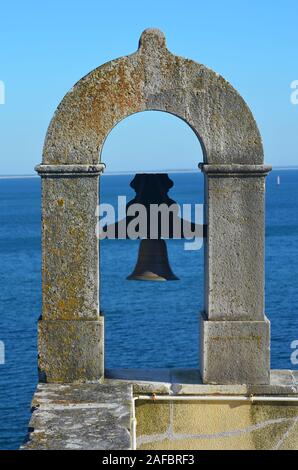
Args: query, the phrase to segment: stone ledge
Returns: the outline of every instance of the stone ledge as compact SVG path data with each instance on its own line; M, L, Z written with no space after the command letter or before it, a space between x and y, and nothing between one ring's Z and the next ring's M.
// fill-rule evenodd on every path
M270 377L270 383L266 385L248 385L244 384L226 385L213 385L203 384L200 374L199 369L155 369L151 370L131 369L112 369L106 371L106 376L105 383L113 384L126 383L133 386L134 395L143 394L186 395L251 395L286 396L293 396L298 395L298 371L284 370L271 370Z
M199 168L202 172L207 174L210 176L231 176L235 175L240 176L267 176L270 171L272 170L272 166L259 164L260 165L238 164L208 164L200 163Z
M101 163L99 164L69 164L59 165L41 164L36 166L35 170L39 175L43 177L48 176L77 176L75 175L84 176L95 176L99 175L103 172L105 168L105 164Z
M64 385L52 384L39 384L32 402L33 412L29 425L29 432L28 441L20 448L24 450L65 450L70 449L105 450L131 450L131 442L130 427L132 408L132 386L125 384L112 385L104 384L90 384L78 385L68 384Z

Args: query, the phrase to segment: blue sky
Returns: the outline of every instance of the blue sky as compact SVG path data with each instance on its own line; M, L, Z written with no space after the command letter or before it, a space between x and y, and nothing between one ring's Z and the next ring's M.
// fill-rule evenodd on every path
M0 174L30 174L41 159L43 141L48 124L57 105L74 83L91 70L105 62L136 50L140 34L146 27L158 27L165 33L169 50L177 54L188 57L207 65L225 77L242 95L252 109L262 134L267 162L276 165L298 165L298 105L290 104L291 82L298 79L298 0L271 1L265 0L187 1L120 1L66 0L41 2L37 1L1 1L0 56L0 78L6 86L6 103L0 106ZM191 130L181 120L163 113L150 112L136 115L121 122L110 134L103 152L103 158L111 171L134 170L156 170L166 168L194 168L201 159L200 147Z

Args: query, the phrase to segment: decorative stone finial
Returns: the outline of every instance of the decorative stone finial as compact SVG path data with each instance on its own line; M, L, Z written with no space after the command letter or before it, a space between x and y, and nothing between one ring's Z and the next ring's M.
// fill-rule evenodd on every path
M141 49L150 48L155 49L166 48L166 39L164 34L161 30L153 28L149 28L145 30L144 30L140 38L139 43L139 48Z

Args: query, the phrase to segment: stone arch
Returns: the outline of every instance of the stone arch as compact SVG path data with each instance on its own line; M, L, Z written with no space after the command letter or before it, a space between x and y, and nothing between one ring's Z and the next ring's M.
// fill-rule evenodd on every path
M222 77L206 67L191 60L173 55L168 51L163 33L153 28L144 31L140 39L139 48L134 54L111 61L99 67L77 82L58 107L48 129L43 152L43 164L98 164L98 158L107 135L117 123L134 113L149 110L154 110L168 112L184 120L194 131L200 140L205 156L205 163L214 164L236 163L241 164L263 164L263 151L261 138L255 121L247 105L235 89Z
M42 179L42 241L43 249L42 264L42 317L39 323L39 366L41 379L51 382L81 382L100 380L104 374L103 349L103 318L100 313L98 258L98 241L95 234L99 176L105 165L97 161L107 135L117 123L134 113L149 110L165 111L183 119L193 130L200 140L204 155L204 162L199 166L205 175L205 200L207 232L205 247L205 308L202 316L201 363L203 381L210 383L269 383L269 323L264 315L264 178L271 168L263 164L263 151L261 138L253 116L244 101L228 82L205 66L172 54L167 50L164 36L159 30L149 29L142 34L137 53L106 63L81 79L61 102L50 124L45 141L42 164L36 168Z

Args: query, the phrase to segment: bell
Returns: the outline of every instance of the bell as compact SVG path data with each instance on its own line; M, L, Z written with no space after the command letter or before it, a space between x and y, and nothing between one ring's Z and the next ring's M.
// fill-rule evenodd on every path
M143 239L140 244L137 262L134 270L131 275L127 277L128 280L149 281L164 281L179 280L172 271L169 263L166 242L162 239Z
M139 237L141 240L137 262L134 270L131 275L127 277L128 280L159 281L179 280L172 271L169 263L166 244L164 239L183 238L183 227L184 221L179 215L170 213L167 230L163 231L161 216L157 221L151 220L150 205L161 205L171 207L176 202L168 196L168 192L173 186L173 182L167 174L158 173L156 174L136 174L130 184L131 188L135 190L136 196L126 204L126 217L113 224L104 227L104 231L110 230L114 234L116 239L121 238L129 238L128 233L128 226L133 221L135 216L128 215L130 207L135 204L141 204L146 210L147 221L146 225L147 229L146 238ZM151 234L151 223L156 225L157 230L153 236ZM191 223L192 230L196 229L200 230L202 226ZM174 228L181 227L181 237L176 234Z

